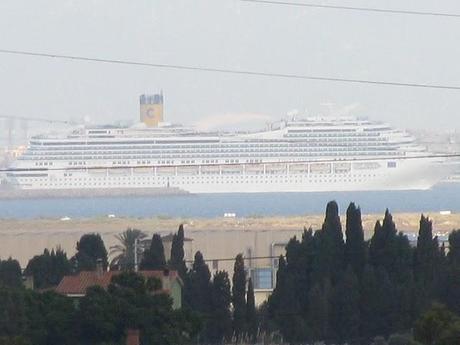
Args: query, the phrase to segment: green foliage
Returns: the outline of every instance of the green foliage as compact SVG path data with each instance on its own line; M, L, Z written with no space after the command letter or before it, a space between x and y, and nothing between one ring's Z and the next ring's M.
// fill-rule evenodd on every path
M286 259L280 258L276 286L266 306L268 320L264 320L263 325L271 332L278 329L286 342L293 343L323 341L327 343L370 344L386 343L384 339L395 333L406 332L412 328L417 315L439 296L452 310L460 312L460 233L453 232L449 239L452 250L446 259L444 251L439 247L437 239L433 238L432 223L422 215L420 223L419 242L416 249L411 248L408 238L397 230L391 215L387 209L382 223L376 222L374 233L369 242L365 242L360 209L351 203L347 210L346 230L346 243L343 242L337 204L332 202L327 205L325 220L320 231L305 231L300 241L294 236L286 246ZM401 339L394 335L391 340L396 344Z
M460 338L460 318L456 315L448 310L445 306L439 304L435 304L428 310L416 321L414 331L414 339L428 345L450 345L457 344Z
M358 280L353 269L350 265L334 290L333 302L332 306L333 310L331 318L332 322L331 329L334 331L336 340L340 343L354 344L356 339L359 339L360 335L360 297Z
M422 345L422 344L412 339L412 336L409 334L394 334L389 337L388 341L388 345Z
M135 242L143 239L147 236L141 230L128 228L127 230L122 233L115 236L119 243L111 247L110 248L110 256L114 256L109 266L125 271L130 270L134 270L135 260Z
M31 341L34 345L52 345L69 344L67 345L77 344L77 334L75 330L75 324L77 321L77 313L73 301L70 299L52 292L48 292L41 294L30 291L25 291L25 298L26 312L28 325L26 333Z
M12 337L0 337L0 345L32 345L32 343L26 338L22 336L14 336Z
M76 246L77 252L71 260L73 264L77 271L94 271L96 268L98 260L102 260L103 269L107 271L108 263L107 251L103 241L99 234L86 234L81 237Z
M154 234L151 241L150 248L146 249L144 252L142 260L140 264L140 270L161 270L165 268L166 263L164 251L164 248L160 234Z
M367 247L364 237L364 232L361 219L361 211L359 207L356 207L354 203L351 203L347 209L346 228L345 235L346 233L345 254L345 264L346 266L350 265L353 269L356 275L361 276L366 263Z
M329 302L331 293L330 282L327 280L319 284L317 284L309 290L307 323L309 325L307 331L309 333L307 337L313 340L324 340L329 338L330 330L329 318L330 314L330 306Z
M0 335L11 337L24 335L27 325L27 320L25 311L24 296L22 289L0 288Z
M186 303L190 309L199 314L204 320L200 334L200 338L206 340L214 332L210 328L210 326L212 307L212 285L210 280L211 276L208 265L205 262L202 254L198 250L195 254L194 260L192 268L189 272L186 282L186 290L185 295L186 299Z
M455 312L460 315L460 245L460 230L456 230L451 233L449 237L449 251L447 257L447 268L445 274L444 283L442 287L443 293L442 300L449 308Z
M256 313L255 301L254 290L252 280L253 279L249 278L248 283L246 302L246 330L247 338L250 343L255 343L257 339L258 328L257 311Z
M232 328L232 316L230 310L231 300L230 281L227 272L223 271L219 271L214 276L212 284L211 301L212 309L207 320L207 341L212 344L221 344L224 340L228 340L231 338Z
M334 201L327 203L325 219L321 231L317 231L315 234L315 245L316 249L315 254L315 260L313 269L314 273L314 279L318 281L329 278L335 284L341 273L342 269L344 269L344 242L341 223L338 211L338 204Z
M70 274L72 266L65 252L58 247L55 252L54 248L50 253L46 248L43 253L43 254L35 256L29 261L24 273L26 275L32 275L34 282L34 288L39 289L48 288L53 286L57 286L64 276Z
M242 254L238 254L235 259L234 267L234 271L232 279L232 293L233 315L233 332L237 342L239 341L244 334L246 322L246 300L245 296L246 292L246 273L244 264L244 260Z
M11 258L0 262L0 286L7 287L16 288L22 286L22 275L21 268L18 261Z
M120 339L124 330L118 327L120 316L117 312L116 304L114 302L110 294L98 286L95 286L88 289L85 297L80 300L80 308L78 317L80 332L80 338L85 341L91 344L96 344L100 342L106 342Z
M184 232L183 223L179 227L177 234L174 234L171 247L170 266L171 269L178 271L180 277L183 279L185 278L187 271L184 258L185 257L184 248Z

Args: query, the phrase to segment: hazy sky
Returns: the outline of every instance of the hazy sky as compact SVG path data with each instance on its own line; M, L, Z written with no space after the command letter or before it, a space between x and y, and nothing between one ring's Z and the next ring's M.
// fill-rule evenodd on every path
M235 69L407 82L460 85L460 18L397 15L304 8L246 3L235 0L16 0L0 0L0 49L15 49L103 58ZM385 120L402 127L460 128L460 91L420 89L231 75L58 60L0 54L0 114L63 119L90 117L93 122L104 123L121 120L138 120L138 95L164 90L166 102L166 119L172 122L210 124L214 126L246 126L257 121L262 127L268 118L278 119L295 108L313 115L345 110L353 115ZM460 2L456 0L353 0L315 1L319 3L412 10L460 13Z

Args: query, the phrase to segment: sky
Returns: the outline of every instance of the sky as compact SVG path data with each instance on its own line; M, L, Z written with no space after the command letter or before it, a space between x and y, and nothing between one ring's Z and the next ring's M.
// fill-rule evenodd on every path
M102 58L278 73L284 73L403 82L442 84L460 86L460 18L454 18L371 13L257 4L230 0L1 0L0 5L0 49L11 49ZM423 128L460 130L460 91L424 89L224 74L116 65L0 54L0 114L65 120L86 118L97 124L139 120L139 94L163 91L165 95L165 117L169 122L199 125L208 128L242 128L263 127L269 121L276 121L295 111L311 116L347 114L385 121L402 128ZM348 0L332 1L308 0L324 4L454 13L460 13L460 2L456 0Z

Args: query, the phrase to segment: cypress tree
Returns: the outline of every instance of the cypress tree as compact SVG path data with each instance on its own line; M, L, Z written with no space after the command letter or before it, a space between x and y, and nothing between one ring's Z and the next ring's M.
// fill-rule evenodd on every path
M315 259L313 271L315 281L322 280L329 277L331 278L333 284L335 284L343 268L344 262L344 243L342 229L340 219L338 212L338 204L334 201L327 203L325 219L321 231L317 231L315 234Z
M190 308L194 311L199 313L203 319L203 328L201 334L203 340L207 341L209 337L213 336L213 331L210 326L212 308L212 288L210 279L211 277L210 271L208 266L205 262L201 252L197 251L194 257L194 260L192 268L189 272L188 276L187 297L187 301Z
M448 239L449 243L449 251L447 256L448 260L448 261L451 266L460 267L460 228L459 230L455 230L451 232Z
M208 336L208 342L215 344L219 344L231 338L232 328L232 318L230 309L231 301L230 281L227 272L223 271L219 271L214 276L212 284L211 300L212 310L209 321Z
M330 334L330 325L329 321L330 315L330 299L331 289L329 281L327 280L320 284L318 283L311 288L308 295L309 296L307 321L309 326L309 340L313 342L329 340Z
M336 340L341 344L343 343L354 344L358 343L357 339L359 339L360 333L360 296L358 280L354 272L353 268L349 265L343 276L336 288L335 287L333 302L332 328L336 336Z
M151 241L150 248L144 251L143 257L140 266L140 270L161 270L165 268L166 261L165 259L164 248L160 234L154 234Z
M287 248L287 254L291 263L286 263L283 256L280 256L275 290L269 299L268 306L269 316L277 326L286 341L291 342L300 342L305 339L308 332L305 321L306 306L300 303L297 291L303 288L297 284L303 279L299 279L299 275L303 275L302 267L297 267L296 260L292 259L296 256L290 255L290 250L299 248L297 240L295 238L290 241L291 246Z
M198 250L195 255L193 265L190 274L191 287L193 299L191 304L193 309L200 312L204 314L209 313L211 309L210 299L211 293L211 284L210 280L211 276L210 271L208 266L205 262L202 253Z
M179 227L177 234L174 234L171 247L170 265L172 269L177 270L181 278L184 280L187 270L184 258L185 257L184 248L184 232L183 223Z
M454 230L449 236L449 251L447 255L447 260L448 264L445 291L445 303L451 310L460 315L460 247L460 230Z
M256 342L257 338L258 328L258 323L255 302L254 290L252 280L253 279L249 278L248 283L246 303L246 323L247 327L246 331L248 340L252 344Z
M416 279L424 284L432 284L435 275L437 262L439 258L439 247L437 238L433 238L432 225L432 221L422 214L421 216L418 236L417 241L417 246L415 251L414 264L414 268Z
M392 251L393 247L393 243L397 233L396 228L391 215L388 208L385 213L384 219L382 224L378 221L375 226L373 235L370 241L369 252L369 259L370 263L376 267L382 266L386 269L391 269L391 262L394 260Z
M244 264L244 260L242 254L238 254L235 259L234 267L234 271L232 279L232 292L233 314L233 331L237 342L240 341L242 336L244 332L246 322L245 318L246 314L246 301L245 297L246 289L246 274Z
M360 307L361 323L360 332L362 337L368 340L379 334L379 312L377 312L379 303L377 293L379 285L375 271L373 266L367 264L364 268L360 284Z
M381 335L387 337L397 329L396 321L398 317L397 300L395 294L395 287L391 280L389 275L383 266L376 269L377 284L377 288L374 292L377 304L373 312L377 314L376 323L376 327L377 333L374 335Z
M345 265L351 265L356 275L361 276L363 270L366 263L366 256L367 246L364 237L364 233L361 216L361 209L351 202L347 210L346 228L345 235L346 233L345 254Z

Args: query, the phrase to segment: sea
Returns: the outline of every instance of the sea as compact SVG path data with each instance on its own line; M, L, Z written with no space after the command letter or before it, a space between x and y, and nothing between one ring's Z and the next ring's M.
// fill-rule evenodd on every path
M449 211L453 213L460 212L460 183L445 183L436 186L429 190L423 191L387 191L345 192L297 193L218 194L177 195L144 197L105 197L83 198L49 198L0 200L0 219L75 218L112 217L133 217L137 218L154 217L189 218L210 218L221 217L229 213L237 217L292 216L322 214L328 201L335 200L339 205L342 215L351 201L361 207L363 214L373 214L384 213L387 208L394 213L404 212L429 213L445 211Z

